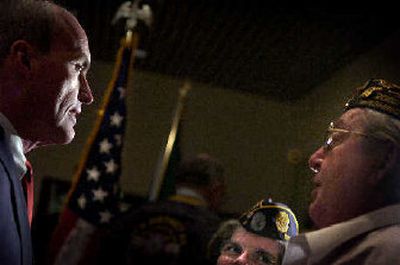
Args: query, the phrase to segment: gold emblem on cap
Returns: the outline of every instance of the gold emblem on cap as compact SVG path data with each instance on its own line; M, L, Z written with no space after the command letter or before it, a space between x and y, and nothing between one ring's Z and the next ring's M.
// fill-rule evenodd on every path
M365 98L369 97L372 93L376 91L380 91L384 89L381 87L373 86L369 88L364 91L363 92L360 96L360 97Z
M278 230L280 232L284 234L285 234L285 239L287 236L287 234L286 234L289 228L289 225L290 221L289 217L287 213L283 211L279 211L275 218L275 223Z

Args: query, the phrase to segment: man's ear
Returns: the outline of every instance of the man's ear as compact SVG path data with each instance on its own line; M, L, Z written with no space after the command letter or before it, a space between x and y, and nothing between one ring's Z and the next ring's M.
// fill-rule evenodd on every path
M372 185L373 184L377 184L381 182L389 172L392 172L400 169L400 149L392 143L388 143L387 145L386 152L383 152L383 155L376 159L379 159L379 162L377 163L376 170L375 174L372 175L370 180Z
M30 79L32 75L32 61L35 55L35 50L33 46L26 41L24 40L16 40L12 45L10 49L10 53L13 58L15 69L21 76L27 78L25 79Z

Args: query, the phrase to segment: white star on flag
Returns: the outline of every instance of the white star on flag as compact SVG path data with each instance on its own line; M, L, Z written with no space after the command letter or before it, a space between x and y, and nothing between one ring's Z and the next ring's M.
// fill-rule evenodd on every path
M100 223L108 223L110 220L112 216L112 215L109 211L106 211L98 213L100 214Z
M126 91L124 87L119 87L117 88L120 93L120 95L119 99L123 99L125 97L126 93Z
M123 117L117 112L116 112L110 117L111 121L111 125L113 126L120 127L123 120Z
M80 208L83 209L86 207L87 200L86 199L84 195L81 195L78 199L78 203Z
M104 162L104 164L106 167L106 172L112 174L117 170L118 166L114 161L112 158L110 161L106 162Z
M93 180L97 182L99 179L100 173L98 169L96 168L98 167L94 167L91 169L87 169L86 171L88 175L88 180Z
M105 197L109 194L108 193L102 189L100 188L96 190L94 190L92 191L94 196L94 201L99 201L103 202Z
M108 140L109 139L105 138L100 142L99 146L100 144L100 153L102 153L109 154L110 150L113 146Z

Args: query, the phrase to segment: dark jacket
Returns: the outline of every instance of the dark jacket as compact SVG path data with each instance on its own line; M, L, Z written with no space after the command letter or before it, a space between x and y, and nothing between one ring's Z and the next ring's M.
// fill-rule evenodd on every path
M26 203L22 186L15 172L16 172L15 164L12 159L12 155L4 138L4 131L0 126L0 265L28 265L32 264L32 252L30 228L28 221Z
M182 202L168 200L157 203L149 203L138 209L133 210L122 217L114 226L109 235L108 239L101 240L108 245L101 248L107 253L107 257L101 259L102 264L121 264L125 265L138 264L145 265L149 264L156 265L160 264L165 265L180 264L203 265L210 264L206 257L206 253L207 245L211 237L218 227L220 220L218 216L210 211L205 207L192 205Z

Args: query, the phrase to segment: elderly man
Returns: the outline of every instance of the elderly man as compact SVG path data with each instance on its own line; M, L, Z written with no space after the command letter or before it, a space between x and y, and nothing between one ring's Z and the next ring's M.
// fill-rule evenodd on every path
M371 79L362 87L357 90L355 94L346 104L344 112L339 119L330 124L326 141L310 158L309 163L311 169L315 174L313 180L315 187L312 193L312 201L309 207L309 214L319 230L301 235L290 241L287 247L283 264L375 264L400 264L400 256L398 252L400 245L400 104L400 87L384 80L378 79Z
M64 9L47 1L27 1L1 1L0 7L0 196L0 264L5 265L32 264L32 255L30 231L33 204L32 181L31 176L27 176L26 154L37 147L52 144L67 144L74 138L74 126L84 104L89 104L94 100L86 79L86 75L90 62L90 55L87 36L75 17Z

